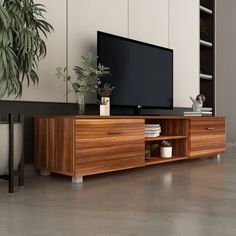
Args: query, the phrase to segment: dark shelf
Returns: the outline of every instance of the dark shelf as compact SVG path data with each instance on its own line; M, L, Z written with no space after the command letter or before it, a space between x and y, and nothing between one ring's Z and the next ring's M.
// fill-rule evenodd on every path
M213 13L214 12L210 9L200 5L200 9L201 13L206 13L204 14L212 15Z

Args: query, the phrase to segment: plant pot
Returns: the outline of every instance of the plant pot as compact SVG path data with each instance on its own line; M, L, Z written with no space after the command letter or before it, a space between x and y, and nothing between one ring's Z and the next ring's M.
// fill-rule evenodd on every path
M4 175L8 174L9 170L8 171L9 153L9 124L0 124L0 151L1 149L0 156L0 175ZM17 169L20 162L22 151L22 124L16 124L18 123L14 124L14 150L13 148L14 154L14 170L18 170Z
M102 97L101 99L100 112L100 116L110 116L110 98L108 97Z
M172 147L160 147L160 156L163 158L171 158L172 156Z

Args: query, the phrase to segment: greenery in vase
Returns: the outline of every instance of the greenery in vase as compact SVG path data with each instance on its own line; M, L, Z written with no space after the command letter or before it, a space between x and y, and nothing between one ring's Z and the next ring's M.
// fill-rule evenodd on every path
M116 87L111 87L111 85L107 83L106 82L103 86L98 88L98 93L100 97L110 97L112 93L112 92L115 88Z
M157 143L154 143L150 145L151 147L150 148L151 152L155 151L159 146Z
M161 142L161 147L171 147L172 145L170 141L164 140Z
M46 37L54 28L45 20L43 15L46 11L45 6L34 2L34 0L0 0L0 69L0 97L13 95L16 97L21 97L22 95L23 82L26 80L28 87L32 82L34 85L38 84L39 79L36 71L39 61L45 57L47 52L46 45L42 36Z
M82 57L82 65L80 66L76 66L75 65L74 70L77 76L76 81L72 81L71 76L67 76L66 73L67 68L57 67L56 71L57 71L56 75L58 79L63 79L71 84L72 90L67 91L69 92L75 92L75 94L81 92L86 94L90 92L93 93L97 92L100 84L101 84L101 77L110 74L109 69L109 68L104 66L100 64L98 66L96 65L97 57L95 57L91 54L88 54L88 56Z
M99 103L101 105L106 105L108 103L109 99L106 98L109 98L111 96L112 92L115 88L116 87L111 87L111 85L107 83L105 83L102 87L98 87L98 94L100 98Z

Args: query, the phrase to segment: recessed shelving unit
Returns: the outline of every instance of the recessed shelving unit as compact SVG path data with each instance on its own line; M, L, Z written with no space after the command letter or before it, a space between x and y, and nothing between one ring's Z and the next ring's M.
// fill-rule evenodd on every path
M200 93L206 95L206 100L203 107L208 107L212 108L212 114L215 115L215 29L214 31L215 25L215 0L200 0L200 76L199 74L200 82Z

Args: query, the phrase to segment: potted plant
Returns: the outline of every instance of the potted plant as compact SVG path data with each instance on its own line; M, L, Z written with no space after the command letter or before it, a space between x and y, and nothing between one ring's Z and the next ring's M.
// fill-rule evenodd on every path
M157 153L159 145L158 143L148 143L145 147L145 159L147 160L151 159L151 158L156 156L158 155Z
M109 69L109 68L104 66L100 64L98 66L96 65L97 57L94 57L91 53L86 56L82 56L82 65L80 66L76 66L75 65L74 70L77 76L76 81L72 81L71 76L66 75L66 72L67 68L65 68L57 67L56 72L56 74L57 78L61 79L61 78L70 83L71 85L72 90L67 91L70 92L74 92L76 96L78 104L79 104L79 113L80 115L84 115L85 109L85 102L86 96L90 93L96 93L100 84L101 84L101 80L100 78L106 75L110 74Z
M172 145L170 141L164 140L161 142L160 151L160 156L164 158L171 158L172 156Z
M23 84L25 80L28 86L33 82L34 85L38 83L39 79L36 71L40 60L46 56L47 49L43 37L45 38L54 28L44 19L43 15L46 11L44 5L36 3L32 0L1 0L0 5L0 69L0 97L12 95L16 97L22 97Z
M116 87L111 87L111 85L107 83L106 82L103 86L98 88L98 94L100 98L100 116L109 116L110 114L110 97L112 93L112 92L115 88Z

